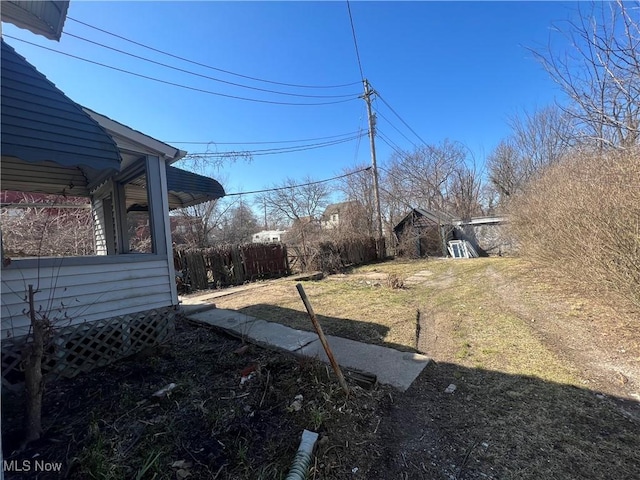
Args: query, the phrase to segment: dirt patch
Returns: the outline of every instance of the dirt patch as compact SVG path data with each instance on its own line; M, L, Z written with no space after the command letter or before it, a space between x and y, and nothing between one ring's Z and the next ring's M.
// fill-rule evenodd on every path
M636 478L640 462L640 440L637 435L638 424L631 421L611 406L608 400L589 390L542 381L537 378L503 374L493 371L469 368L442 362L427 367L408 391L388 402L380 430L386 446L372 467L368 478L435 479L536 479L544 478L567 479Z
M366 448L381 420L377 411L380 399L385 397L388 389L381 387L370 392L353 385L353 394L346 400L331 372L323 364L252 346L239 350L242 342L218 334L208 329L180 322L175 336L168 344L72 380L61 380L50 384L45 395L44 415L45 437L22 453L14 453L21 414L21 398L3 394L2 415L4 460L20 465L35 458L61 464L62 473L8 472L5 479L88 479L175 479L188 474L189 478L252 479L284 478L297 449L303 429L320 432L321 438L311 473L318 478L335 479L352 478L352 468L357 464L363 468L374 461L375 453ZM172 382L177 386L164 398L154 398L151 394ZM302 396L298 406L293 405L298 394Z

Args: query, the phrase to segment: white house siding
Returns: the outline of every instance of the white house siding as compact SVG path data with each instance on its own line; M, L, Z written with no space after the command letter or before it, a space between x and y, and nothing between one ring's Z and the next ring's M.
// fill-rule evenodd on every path
M64 326L114 317L172 305L172 282L166 257L153 255L124 255L120 257L84 257L60 259L43 259L39 269L36 260L19 260L2 271L2 284L1 329L2 339L27 334L29 323L26 294L29 283L38 288L35 298L35 309L50 312L54 315L63 316L57 309L62 308L70 318L59 323ZM16 268L18 262L31 262L28 268Z

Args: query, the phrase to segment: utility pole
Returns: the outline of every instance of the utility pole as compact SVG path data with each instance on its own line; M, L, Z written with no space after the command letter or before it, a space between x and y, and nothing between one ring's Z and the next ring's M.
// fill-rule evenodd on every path
M267 213L267 208L266 199L263 199L264 213L264 229L267 230L268 230Z
M370 148L371 154L374 192L376 213L377 233L377 253L379 259L383 259L385 255L383 244L383 236L382 221L379 190L378 171L377 166L375 146L375 118L372 113L371 102L371 96L375 93L371 88L368 80L364 79L364 96L362 97L365 101L367 106L369 132Z

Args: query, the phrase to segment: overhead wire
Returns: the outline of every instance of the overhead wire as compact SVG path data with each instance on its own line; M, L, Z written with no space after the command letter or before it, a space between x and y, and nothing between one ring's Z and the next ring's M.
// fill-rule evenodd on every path
M383 114L380 112L379 108L378 108L374 106L374 109L377 115L378 115L383 119L393 128L403 137L416 148L418 148L418 145L417 145L410 139ZM376 101L377 103L377 98Z
M355 150L354 156L354 160L357 161L358 156L361 143L361 139L364 134L364 130L365 130L362 124L363 124L364 116L362 113L360 119L360 124L358 133L361 135L358 139ZM368 129L366 133L368 136ZM362 107L364 110L364 105Z
M422 139L408 124L389 104L380 94L378 91L377 94L380 99L398 118L422 143L426 145L428 143Z
M288 83L269 80L251 76L245 75L216 67L196 61L158 49L142 43L87 23L71 17L67 16L67 19L90 28L112 36L144 48L185 62L231 75L252 80L271 84L298 88L319 89L339 88L351 86L359 84L361 82L354 82L336 85L305 85Z
M9 38L46 50L106 68L123 73L156 82L206 94L228 98L246 101L269 104L297 106L315 106L336 104L348 102L360 98L356 96L348 99L309 103L297 102L287 102L250 98L227 94L185 85L160 79L99 62L41 45L6 34L4 34L4 38Z
M226 157L236 155L248 155L255 156L285 153L289 153L309 150L336 145L358 139L365 135L364 133L359 133L359 134L348 138L326 142L288 147L285 147L269 149L247 150L219 152L199 152L189 153L187 157L197 156L204 157Z
M346 1L348 10L353 39L356 53L357 61L360 73L361 79L364 83L365 78L363 72L359 51L357 41L353 20L350 4L349 0Z
M361 134L362 128L357 131L342 134L329 136L295 140L268 141L248 142L228 142L206 141L167 141L164 143L173 144L180 144L203 145L213 144L218 145L252 145L271 144L294 143L330 139Z
M387 136L380 131L380 129L377 129L377 132L380 137L383 141L385 143L395 151L398 155L403 156L407 156L406 152L403 151L401 147L400 147Z
M288 92L284 92L257 87L237 83L202 74L181 68L170 65L138 55L92 40L65 31L66 35L98 46L125 55L163 67L191 75L209 80L234 86L258 91L281 95L308 98L353 98L354 94L330 95L317 95L301 94Z
M326 179L299 184L290 186L278 187L267 189L253 191L243 192L228 193L224 196L235 196L255 194L260 193L264 193L285 190L324 183L325 183L343 178L360 173L369 170L373 167L369 166L368 167L344 174Z

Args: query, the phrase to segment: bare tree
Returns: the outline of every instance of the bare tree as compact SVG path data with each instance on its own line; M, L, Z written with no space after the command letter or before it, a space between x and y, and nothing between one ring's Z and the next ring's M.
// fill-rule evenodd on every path
M287 237L287 242L299 243L301 247L301 269L306 270L307 262L310 252L308 241L310 237L319 232L318 218L327 205L330 193L327 183L317 183L308 177L304 179L304 186L296 186L296 182L292 179L287 179L279 185L275 186L275 190L266 193L260 196L257 201L265 206L267 212L280 222L288 222L290 227Z
M482 214L481 196L482 190L482 177L474 161L467 163L462 163L456 167L452 173L453 178L451 184L449 195L450 211L456 216L462 219L466 220L470 219L474 216Z
M3 266L11 263L11 256L67 256L92 254L95 250L93 235L93 221L87 198L67 197L57 195L35 194L3 191L1 195L3 203L2 213L3 247ZM39 293L38 287L40 283L39 274L34 283L25 284L25 292L24 299L26 306L23 312L30 320L28 333L21 351L25 382L24 395L24 436L21 448L42 436L42 405L46 381L42 368L45 353L50 349L54 329L69 320L68 307L63 304L55 307L51 296L46 307L35 308L35 295Z
M445 140L439 144L422 146L407 154L395 154L391 159L387 172L387 179L394 179L393 183L395 194L406 204L427 209L444 211L451 208L451 195L456 171L463 171L466 164L469 151L463 144L449 140Z
M223 217L219 227L219 238L224 243L234 244L249 243L253 234L260 230L260 226L256 214L241 200L236 205L229 209Z
M523 112L510 118L512 133L508 138L500 142L487 158L487 164L490 181L500 197L500 203L504 203L511 197L521 192L530 181L540 175L544 169L559 162L570 150L575 142L575 136L574 125L571 117L557 106L549 106L530 112Z
M205 248L212 245L215 239L215 235L222 223L224 217L236 202L232 201L225 201L221 198L196 205L177 210L171 217L172 221L172 235L174 243L185 245L189 247Z
M405 189L402 184L402 178L395 175L393 171L385 169L380 169L383 173L380 180L381 200L381 207L383 218L384 226L387 238L393 238L393 229L412 206L410 199L405 197Z
M303 186L296 186L296 182L292 179L287 179L279 185L275 185L273 191L265 193L259 197L258 202L266 206L267 212L275 218L292 223L305 217L310 218L317 218L327 205L330 192L329 188L326 183L316 183L308 177L303 180Z
M590 3L590 8L579 4L578 19L556 29L567 39L572 49L563 54L554 51L550 42L546 51L532 51L553 79L564 91L573 102L565 109L579 123L582 139L590 142L601 150L608 147L625 148L638 144L640 137L640 52L637 47L640 36L640 21L638 3L619 0L615 2Z
M521 158L525 175L530 176L546 167L558 163L575 142L575 126L570 116L555 104L537 109L532 112L524 111L509 118L509 124L512 130L513 143Z
M489 155L487 159L487 165L489 173L489 180L496 190L499 196L500 202L503 203L510 197L520 190L524 180L524 176L521 168L520 157L516 148L511 139L501 141L495 149Z
M359 165L352 168L345 169L344 173L350 175L341 179L339 187L347 201L357 202L357 207L353 206L350 210L343 215L345 219L345 225L341 223L343 227L348 223L352 232L358 231L362 235L373 237L375 234L375 217L376 213L375 208L373 190L373 179L371 169L365 170L366 165Z

